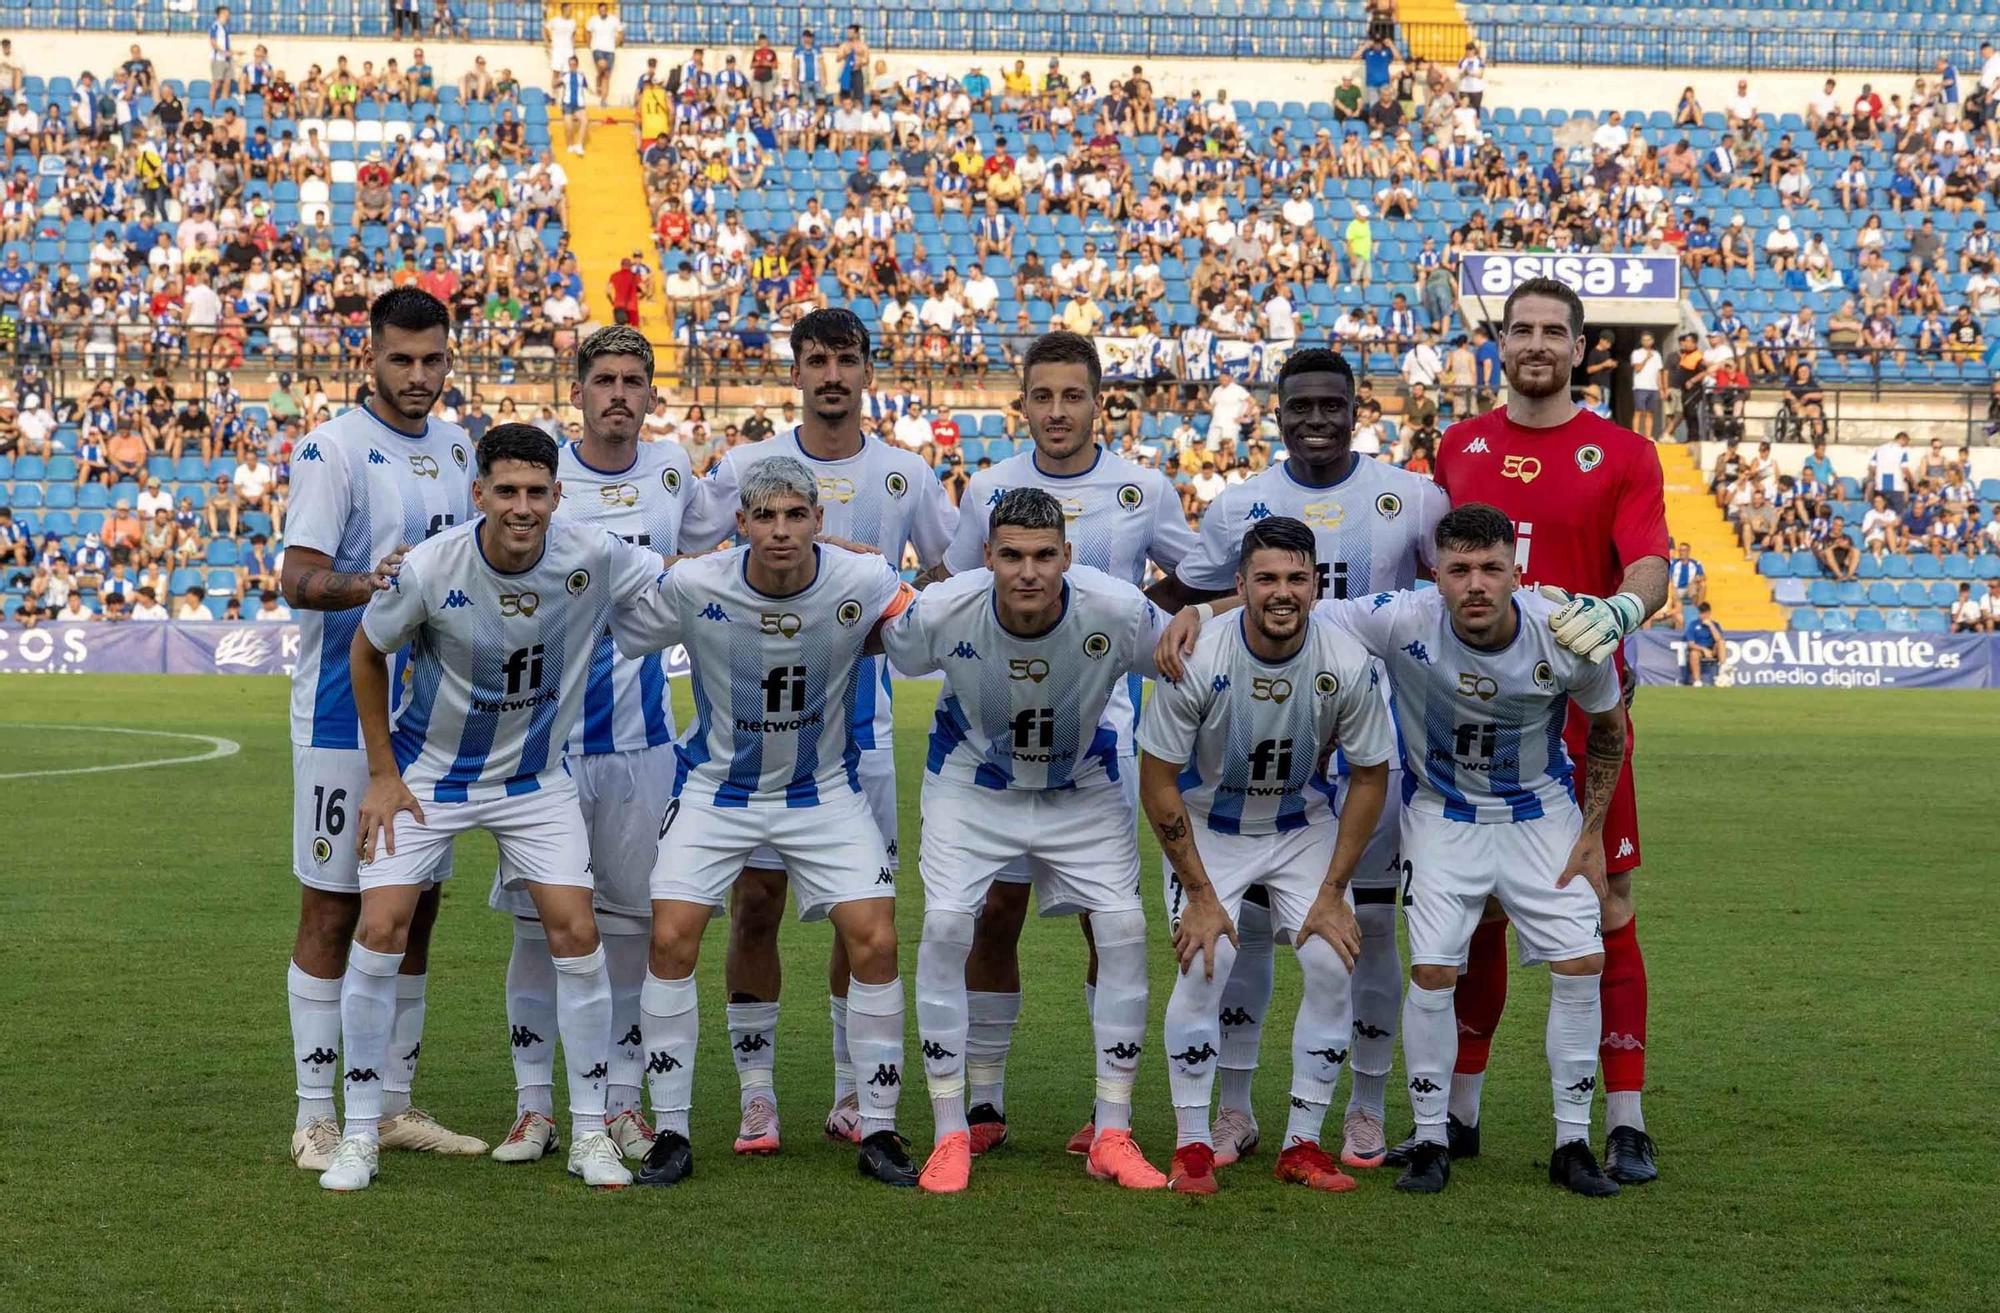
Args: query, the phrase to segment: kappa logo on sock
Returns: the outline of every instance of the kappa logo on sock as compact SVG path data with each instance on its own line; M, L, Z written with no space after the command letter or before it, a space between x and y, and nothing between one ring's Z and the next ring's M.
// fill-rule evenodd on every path
M419 1058L421 1050L421 1043L419 1042L407 1053L403 1055L402 1061L406 1063L415 1063Z
M349 1083L361 1083L376 1082L380 1080L379 1073L374 1069L364 1069L357 1068L346 1071L344 1079Z
M1191 1045L1183 1052L1168 1055L1171 1060L1187 1066L1194 1066L1209 1061L1217 1056L1216 1050L1205 1041L1199 1049Z
M1296 1096L1291 1096L1290 1103L1291 1108L1301 1111L1310 1111L1310 1107L1306 1101Z
M748 1055L773 1047L760 1031L746 1035L732 1046L735 1051Z
M627 1033L618 1043L618 1047L632 1046L636 1047L642 1044L641 1028L637 1023L633 1023Z
M937 1061L958 1056L956 1052L947 1049L935 1041L925 1040L922 1045L922 1052L925 1059L931 1061Z
M1219 1015L1219 1022L1224 1027L1242 1027L1256 1024L1256 1019L1246 1009L1239 1006L1234 1008L1224 1008Z
M899 1086L901 1082L897 1064L879 1064L874 1074L865 1083L870 1086L877 1086L886 1088Z
M646 1070L648 1074L664 1074L680 1068L683 1064L669 1053L664 1051L651 1053Z
M1565 1087L1568 1092L1587 1095L1593 1093L1597 1084L1595 1075L1585 1077Z
M1639 1038L1629 1033L1609 1032L1601 1038L1601 1047L1627 1051L1644 1051L1645 1045Z
M605 1062L600 1062L584 1073L583 1078L591 1080L601 1080L607 1075L608 1067Z
M1307 1050L1308 1055L1320 1058L1330 1065L1338 1065L1344 1063L1348 1056L1348 1050L1329 1047L1318 1050Z
M1410 1092L1427 1095L1441 1092L1443 1088L1432 1081L1427 1077L1418 1077L1409 1083Z
M1353 1026L1353 1032L1357 1037L1365 1039L1386 1039L1392 1033L1386 1029L1365 1021L1357 1020Z
M1105 1048L1102 1052L1116 1061L1135 1062L1142 1052L1142 1045L1138 1043L1125 1043L1121 1042Z
M309 1065L320 1066L337 1062L338 1056L337 1052L323 1047L316 1049L301 1057L300 1061Z
M543 1038L526 1025L514 1025L511 1030L511 1045L516 1048L524 1048L545 1042Z

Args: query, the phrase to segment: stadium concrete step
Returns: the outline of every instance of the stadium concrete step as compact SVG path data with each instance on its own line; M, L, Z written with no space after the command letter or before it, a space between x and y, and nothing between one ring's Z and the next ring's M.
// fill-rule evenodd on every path
M551 132L555 150L567 173L571 244L585 287L585 303L591 323L604 326L613 322L607 284L622 258L641 252L649 265L657 265L641 162L634 139L635 112L629 108L602 109L591 107L583 156L569 154L567 127L552 115ZM656 299L643 304L641 327L656 350L658 377L669 377L677 372L670 325ZM654 294L665 271L655 268Z
M1473 39L1473 33L1457 0L1402 0L1396 11L1410 54L1447 67L1455 67L1463 54L1466 41Z
M1704 566L1708 585L1707 596L1713 606L1717 622L1727 631L1742 629L1784 630L1788 618L1786 609L1775 601L1768 581L1757 573L1755 561L1742 550L1737 536L1707 489L1707 480L1690 447L1684 444L1660 444L1668 525L1675 543L1688 542L1693 557Z

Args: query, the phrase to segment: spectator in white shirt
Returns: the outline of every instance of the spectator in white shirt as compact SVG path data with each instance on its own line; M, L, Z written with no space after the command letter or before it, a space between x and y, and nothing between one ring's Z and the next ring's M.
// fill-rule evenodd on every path
M1000 294L997 282L985 273L981 265L970 265L968 277L962 289L966 308L979 320L997 320L997 304Z
M1295 185L1291 190L1290 197L1284 202L1280 212L1285 222L1296 228L1303 229L1309 227L1316 217L1316 208L1308 195L1306 187L1302 185Z
M1211 444L1225 442L1233 443L1239 439L1244 422L1255 415L1255 400L1248 391L1233 375L1225 375L1221 383L1215 386L1210 397L1211 426L1208 433Z
M1729 129L1733 132L1742 126L1748 125L1754 128L1759 126L1758 113L1758 103L1755 96L1750 92L1747 79L1738 79L1736 93L1725 103L1725 112Z
M174 619L180 621L204 621L213 618L205 605L205 590L200 587L192 587L184 594L182 601L174 613Z
M80 590L69 593L62 607L53 616L54 621L61 623L84 623L98 620L97 614L85 604Z
M1970 583L1960 582L1957 595L1950 609L1951 631L1955 633L1990 632L1993 624L1993 617L1985 603L1994 595L1991 590L2000 589L2000 584L1989 584L1989 594L1985 597L1972 595Z
M244 509L269 513L269 496L274 477L272 467L263 461L261 454L253 446L235 468L232 482Z
M152 622L165 621L170 618L167 608L159 604L152 588L141 586L136 593L136 600L131 612L131 620Z
M920 406L913 405L898 416L891 431L891 438L898 445L919 452L933 441L933 431L929 420L922 415Z
M260 605L253 618L256 622L271 623L289 621L293 615L276 592L271 590L264 590L260 597Z
M160 480L154 476L149 476L145 487L137 497L137 514L142 523L150 520L157 510L165 510L170 512L174 510L174 498L162 489ZM122 510L130 509L126 502L121 499L117 507Z
M1421 384L1427 389L1435 389L1444 364L1429 332L1425 331L1403 356L1400 365L1400 372L1407 385L1414 387Z
M1227 481L1217 470L1213 460L1205 460L1202 466L1202 471L1192 479L1191 485L1197 501L1204 510L1227 485Z

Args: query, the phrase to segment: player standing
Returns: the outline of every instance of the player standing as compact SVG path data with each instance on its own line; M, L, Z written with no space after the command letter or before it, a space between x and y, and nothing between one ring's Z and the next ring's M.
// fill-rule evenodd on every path
M1477 501L1499 507L1516 525L1523 578L1574 594L1555 617L1563 646L1598 661L1613 656L1627 681L1620 642L1666 603L1669 547L1659 457L1651 442L1572 403L1569 381L1585 355L1584 308L1576 293L1562 282L1538 278L1521 283L1505 302L1500 345L1509 391L1508 406L1451 426L1439 443L1434 476L1456 505ZM1605 956L1601 1057L1607 1109L1606 1169L1619 1182L1638 1185L1656 1178L1655 1150L1640 1111L1645 1072L1647 981L1633 914L1632 876L1642 861L1630 756L1634 744L1627 716L1626 753L1606 824L1608 887L1602 914ZM1464 1032L1451 1097L1455 1156L1477 1155L1480 1084L1506 996L1505 926L1494 918L1478 931L1459 989L1458 1013ZM1564 731L1572 757L1581 755L1589 718L1575 711Z
M1602 1172L1589 1147L1604 952L1597 905L1605 884L1605 822L1624 755L1625 719L1616 670L1562 646L1552 625L1561 604L1518 585L1513 525L1494 507L1466 502L1437 524L1437 588L1320 604L1315 613L1347 630L1390 669L1414 789L1402 816L1412 980L1403 1005L1404 1058L1417 1130L1396 1188L1434 1194L1449 1183L1447 1088L1459 1038L1453 998L1455 982L1487 900L1496 896L1516 925L1523 964L1547 962L1552 974L1546 1038L1556 1129L1549 1180L1589 1197L1617 1194L1619 1186ZM1588 719L1580 811L1562 730L1573 701Z
M918 1184L928 1191L948 1194L966 1189L973 1154L966 1100L968 1026L967 960L990 883L1005 866L1021 865L1038 888L1043 915L1085 912L1092 917L1102 982L1090 1001L1097 1092L1088 1173L1128 1188L1159 1189L1167 1179L1145 1160L1131 1133L1131 1101L1147 1020L1146 937L1133 806L1123 785L1113 698L1131 672L1149 675L1164 618L1134 585L1073 562L1062 503L1039 488L1004 491L991 510L984 554L989 566L934 585L882 634L885 652L909 675L944 672L922 793L925 912L917 982L919 1028L936 1127L936 1143Z
M1377 671L1364 650L1336 629L1310 620L1317 584L1314 533L1298 520L1270 516L1245 533L1236 586L1245 603L1242 617L1206 626L1180 680L1160 684L1140 734L1143 802L1183 895L1174 940L1181 970L1167 1007L1165 1033L1178 1132L1171 1185L1178 1193L1216 1192L1210 1109L1220 1031L1218 1008L1239 944L1234 922L1251 884L1267 889L1273 919L1295 945L1304 978L1304 999L1294 1026L1290 1120L1275 1176L1316 1189L1345 1192L1356 1185L1319 1146L1323 1121L1349 1050L1352 1019L1350 972L1364 945L1347 887L1382 814L1394 741ZM1326 760L1336 740L1349 763L1348 798L1335 824Z
M370 602L349 653L370 776L359 818L361 913L342 986L341 1011L347 1072L345 1133L320 1184L333 1191L364 1190L376 1175L382 1068L388 1059L394 985L422 889L457 835L483 828L498 841L503 879L532 895L557 970L557 1024L567 1064L572 1133L568 1172L593 1187L619 1187L632 1180L604 1126L604 1083L612 1037L610 981L592 913L589 841L562 748L582 709L597 639L619 610L658 588L661 558L580 520L550 521L560 494L556 443L533 425L505 424L488 431L479 445L474 497L480 516L413 549L391 586ZM413 643L409 700L390 730L387 655Z
M1058 329L1038 337L1024 355L1021 406L1034 447L973 475L961 501L974 512L962 515L943 564L951 571L977 570L985 560L989 512L1010 488L1037 487L1055 497L1065 515L1065 537L1075 561L1136 586L1143 584L1149 560L1170 573L1195 545L1171 482L1160 472L1131 464L1095 441L1102 368L1093 342L1080 335ZM1021 1005L1018 942L1028 907L1029 877L1025 862L1012 862L998 873L978 919L967 967L969 1022L966 1057L971 1145L976 1155L1006 1140L1004 1071ZM1136 816L1138 774L1132 738L1142 681L1134 675L1113 690L1109 713L1118 733L1119 781ZM1086 942L1091 945L1085 988L1087 1013L1094 1013L1098 962L1086 919ZM1088 1152L1094 1122L1072 1140L1072 1151Z
M594 883L593 904L611 978L614 1039L606 1087L607 1131L627 1158L642 1158L653 1137L640 1108L643 1057L638 1017L652 913L648 883L658 847L658 821L672 793L674 718L662 653L622 658L607 631L594 639L579 735L565 746L589 840ZM640 442L638 426L654 405L653 352L643 333L615 325L593 332L578 349L570 400L582 414L582 439L561 446L558 473L563 495L557 518L601 526L627 542L668 557L675 553L680 517L695 488L690 458L679 442ZM492 1155L500 1161L533 1162L558 1145L552 1091L558 979L544 932L526 890L509 889L497 872L490 902L516 919L506 981L507 1020L517 1087L517 1120Z
M767 850L794 881L802 919L830 918L845 950L850 1047L865 1075L859 1090L860 1172L890 1185L915 1185L917 1173L894 1126L903 1057L904 1004L897 964L893 870L860 773L863 756L852 711L866 669L858 660L881 624L916 596L882 557L813 541L823 528L818 503L820 477L795 458L774 456L757 463L742 479L737 534L748 545L677 564L619 646L628 652L684 643L689 657L697 720L679 745L675 790L661 823L659 855L652 873L653 923L649 972L642 996L642 1027L657 1135L637 1177L641 1185L673 1185L694 1170L688 1128L698 1027L695 969L703 930L754 852Z
M1339 352L1308 348L1288 356L1278 380L1278 422L1287 457L1279 464L1219 493L1203 517L1199 544L1175 572L1176 600L1194 604L1230 593L1240 568L1240 545L1247 530L1274 515L1300 520L1315 534L1318 596L1335 600L1409 587L1431 567L1434 527L1448 503L1432 481L1353 452L1354 390L1352 370ZM1401 781L1393 777L1375 835L1354 874L1353 888L1364 947L1354 970L1353 1084L1343 1131L1342 1161L1354 1167L1377 1167L1387 1151L1382 1122L1403 981L1395 934ZM1265 891L1253 885L1237 919L1240 949L1223 995L1220 1096L1215 1129L1216 1163L1226 1166L1255 1149L1259 1134L1251 1103L1252 1082L1273 987L1272 931ZM1169 627L1182 649L1192 649L1200 617L1190 609ZM1162 672L1176 678L1178 662L1168 654ZM1167 893L1170 909L1179 902L1170 880Z
M793 327L791 383L800 391L802 422L790 432L731 449L701 483L681 528L683 550L705 551L738 531L739 491L750 471L766 459L783 455L802 462L816 477L825 534L878 549L894 568L913 546L922 565L941 559L957 525L958 512L921 456L862 434L863 400L873 381L870 332L849 310L829 309L810 312ZM724 966L732 1049L738 1064L742 1113L737 1152L767 1154L779 1149L777 1102L772 1079L781 977L777 938L784 911L786 874L772 849L754 851L731 897L728 957ZM887 664L869 656L855 679L852 708L860 778L893 870L899 869L891 678ZM842 939L836 935L829 964L835 1102L825 1125L829 1136L852 1142L860 1137L855 1075L847 1038L847 982L851 974Z
M361 907L351 818L367 786L368 771L347 655L368 599L388 582L377 562L469 517L470 505L469 443L462 428L429 417L451 371L449 312L440 301L415 288L387 292L372 304L366 361L372 387L368 401L311 430L294 451L281 585L299 623L300 650L292 681L293 871L301 886L300 915L287 986L298 1100L291 1150L295 1166L324 1172L339 1141L333 1086L339 1071L341 978ZM382 1147L471 1155L486 1152L485 1142L447 1130L409 1102L424 1024L428 942L439 903L435 882L420 896L396 989L390 1060L382 1074L385 1121L379 1130ZM450 875L448 851L432 877ZM403 685L397 680L389 697L399 701Z

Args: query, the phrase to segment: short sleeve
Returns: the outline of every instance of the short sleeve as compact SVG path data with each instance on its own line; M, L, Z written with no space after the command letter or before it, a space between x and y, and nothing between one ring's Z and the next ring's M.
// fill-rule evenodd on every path
M1148 755L1175 764L1184 764L1194 756L1197 734L1214 695L1213 684L1204 671L1198 675L1195 663L1191 662L1186 676L1177 685L1161 681L1155 684L1138 727L1136 737L1137 746Z
M717 462L706 477L695 481L679 530L679 550L689 553L704 552L714 548L735 532L735 514L739 505L738 463L731 454Z
M1372 766L1388 762L1395 752L1395 735L1387 705L1376 685L1378 674L1365 652L1355 643L1344 641L1339 644L1342 659L1338 664L1341 686L1335 693L1336 739L1345 760L1352 766Z
M292 462L289 502L285 520L285 545L317 552L332 558L336 553L351 510L351 488L332 442L323 437L309 437L300 447Z
M1671 548L1665 513L1662 470L1657 451L1650 442L1643 442L1629 462L1620 486L1613 524L1612 538L1620 563L1626 567L1648 556L1669 557Z
M1449 495L1442 486L1432 483L1424 486L1419 496L1417 528L1419 532L1417 546L1419 559L1426 571L1434 572L1436 567L1436 528L1438 523L1451 508Z
M406 557L388 589L376 592L364 610L361 626L369 642L380 652L393 653L406 647L416 636L428 619L428 606L424 597L423 577L433 554L418 549Z
M940 481L927 473L914 479L913 483L918 502L908 530L909 541L915 546L920 562L927 567L947 559L947 553L955 545L960 519L959 508L951 502Z
M1394 646L1392 639L1395 624L1401 609L1401 599L1407 595L1399 592L1380 592L1364 598L1342 600L1323 599L1313 609L1314 618L1348 635L1369 653L1379 656Z
M1611 710L1619 705L1623 697L1616 663L1608 659L1598 664L1571 655L1572 668L1568 678L1568 690L1572 699L1588 714L1596 714Z
M883 650L897 670L907 675L915 676L933 673L941 668L931 645L926 618L935 608L926 608L921 595L883 623L880 634Z
M1131 672L1157 681L1160 677L1154 656L1158 642L1165 632L1171 617L1134 589L1137 609L1131 623L1129 643L1133 646L1127 661L1127 669Z
M628 605L639 597L663 575L663 559L657 552L628 543L607 531L608 551L607 567L614 606Z
M1214 593L1233 593L1240 552L1240 537L1232 533L1223 498L1219 496L1209 507L1202 519L1193 549L1181 560L1176 569L1176 575L1183 584L1192 589Z
M953 536L943 555L944 564L954 574L961 574L985 566L984 547L986 538L987 518L984 512L990 481L975 476L967 485L959 507ZM967 514L967 505L976 509Z
M1195 532L1188 527L1180 500L1171 483L1164 475L1156 472L1152 476L1154 506L1152 531L1147 551L1149 558L1164 571L1171 574L1196 550L1199 541Z
M651 586L640 589L635 596L616 605L612 615L611 632L618 652L627 657L638 657L682 643L682 620L676 570L655 571Z

